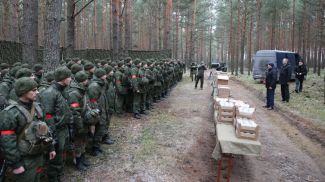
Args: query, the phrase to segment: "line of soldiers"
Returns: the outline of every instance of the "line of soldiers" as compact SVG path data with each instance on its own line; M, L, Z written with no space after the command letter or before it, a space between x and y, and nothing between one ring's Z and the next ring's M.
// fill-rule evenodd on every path
M96 156L103 152L100 145L114 143L110 136L109 130L112 114L122 116L127 112L132 112L134 118L139 119L153 108L153 104L166 97L170 91L182 78L185 67L185 63L168 60L148 60L132 59L128 57L116 63L109 60L96 60L92 62L75 58L62 62L62 66L52 71L44 73L42 65L36 64L32 69L26 64L16 63L11 67L5 63L0 64L1 73L0 92L0 142L1 152L6 164L11 170L13 181L38 181L46 166L48 181L59 181L62 176L65 162L64 154L67 148L71 148L74 154L75 164L78 170L85 171L91 164L85 157L86 147L91 147L91 155Z

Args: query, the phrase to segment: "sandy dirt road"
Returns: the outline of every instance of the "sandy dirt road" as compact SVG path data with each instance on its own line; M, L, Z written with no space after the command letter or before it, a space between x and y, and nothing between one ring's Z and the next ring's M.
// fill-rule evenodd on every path
M141 120L135 120L129 115L123 118L113 117L112 122L112 135L116 140L116 144L109 146L104 146L105 153L99 157L89 157L93 165L87 172L81 173L75 170L71 164L67 164L64 181L128 181L132 182L153 181L179 182L186 181L199 181L206 182L216 180L216 161L210 157L215 145L214 129L212 116L213 114L211 93L212 89L207 78L205 81L204 90L194 89L194 83L190 81L189 77L185 76L183 80L172 91L169 97L155 105L155 109ZM249 91L236 82L230 81L233 98L244 100L258 108L256 112L257 123L261 126L260 140L263 146L261 156L257 157L235 156L232 181L254 181L258 182L265 181L325 181L324 174L324 148L312 142L287 122L283 116L275 111L268 111L262 108L263 102L256 98L253 92Z

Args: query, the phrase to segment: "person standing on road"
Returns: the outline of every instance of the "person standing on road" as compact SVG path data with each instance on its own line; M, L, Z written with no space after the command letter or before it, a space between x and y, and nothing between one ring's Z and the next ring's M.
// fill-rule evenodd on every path
M200 86L201 90L203 89L204 77L204 71L207 70L207 69L203 62L201 62L201 64L198 68L197 76L195 86L195 90L197 87L197 85L200 79Z
M280 74L279 81L281 85L281 88L282 102L289 102L290 97L288 81L289 83L291 76L291 68L289 64L288 63L288 58L284 58L283 60L283 64L281 70L280 69Z
M266 106L263 107L265 107L269 110L273 110L274 108L274 97L276 85L277 77L277 72L275 68L274 70L274 65L273 63L269 63L268 66L268 71L266 75L265 84L267 91L267 99Z
M303 87L303 82L304 78L307 73L307 69L304 63L303 64L303 60L299 60L298 66L295 69L295 81L296 85L295 92L297 93L302 91Z

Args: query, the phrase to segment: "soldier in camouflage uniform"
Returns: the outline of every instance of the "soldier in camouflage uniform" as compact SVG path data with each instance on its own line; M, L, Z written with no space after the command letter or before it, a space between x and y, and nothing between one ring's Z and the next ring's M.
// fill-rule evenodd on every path
M113 68L110 66L106 66L105 68L107 75L107 86L105 92L106 92L107 100L107 110L108 116L106 121L107 123L106 133L103 137L103 142L109 144L113 144L114 142L111 138L111 136L109 132L110 122L111 124L111 118L113 114L115 111L115 107L116 89L115 84L113 78L113 73L114 75Z
M24 77L29 77L35 80L35 76L33 74L31 69L26 68L22 68L18 70L15 76L16 80L17 79ZM12 88L9 94L9 96L10 100L14 101L18 101L18 97L15 92L15 90L16 89Z
M141 63L139 59L135 59L134 64L136 66L132 66L131 71L131 77L130 82L133 92L133 100L132 109L134 118L138 119L142 118L140 116L140 108L141 96L139 88L139 78L138 73L140 66L141 68Z
M65 88L70 85L71 79L71 71L65 67L61 67L56 69L54 73L55 81L49 88L43 91L40 95L41 99L41 103L43 107L45 115L45 120L48 125L53 133L53 136L56 143L55 146L55 150L57 155L55 159L49 161L49 165L47 171L48 178L50 182L55 182L60 181L60 178L63 174L64 164L64 160L63 156L64 152L64 149L68 135L68 126L73 124L71 111L67 101L67 96L63 94Z
M192 82L196 80L197 68L197 64L196 66L194 62L192 62L190 68L190 76L192 80Z
M39 94L40 94L49 87L50 87L50 86L54 80L54 72L52 71L48 71L50 72L45 73L44 78L41 82L38 88Z
M5 76L9 73L9 66L10 68L9 64L5 63L1 63L0 66L0 72L1 70L0 75L0 83L2 81Z
M142 61L142 67L140 67L138 71L139 89L141 95L140 108L140 114L149 114L146 112L147 94L149 82L149 79L147 78L146 71L147 67L147 63L146 61Z
M8 101L10 97L10 91L13 89L15 76L16 72L21 68L18 66L17 67L13 67L11 70L10 68L9 75L5 76L3 80L0 84L0 94L6 98Z
M86 73L87 73L89 78L87 79L91 80L93 76L95 69L96 69L94 64L89 62L88 62L84 65L84 69Z
M148 64L148 66L145 71L146 77L148 78L149 82L148 90L147 92L147 96L146 109L148 110L152 109L153 105L154 91L154 85L156 78L155 72L153 71L154 69L154 62L149 61Z
M95 131L91 131L92 135L93 133L92 154L93 156L97 156L103 152L101 148L100 144L102 141L102 139L106 133L107 127L107 121L109 116L108 113L107 96L105 92L106 88L106 81L107 75L105 70L98 67L95 71L94 76L88 88L89 104L91 108L95 110L99 110L100 114L100 115L97 121L93 126L95 127ZM109 144L111 143L106 143Z
M73 137L73 142L75 149L76 164L76 168L81 171L85 171L90 164L85 158L85 153L87 138L88 131L88 127L84 121L87 109L85 100L86 96L86 91L88 84L88 75L83 71L76 73L75 80L71 83L67 91L68 97L68 103L72 112L73 118L73 125L75 133Z
M74 79L76 73L78 73L78 72L83 70L83 66L80 64L78 64L76 63L72 65L71 68L72 75L72 79Z
M115 106L115 110L118 115L120 115L124 114L124 108L126 101L127 89L127 83L128 81L126 75L124 75L124 65L122 61L121 60L118 64L118 67L115 73L114 74L115 85L117 93L116 95Z
M19 98L19 100L16 104L8 106L0 115L2 122L0 122L0 137L1 147L4 154L7 165L12 168L13 177L13 181L20 182L30 181L36 182L40 181L40 175L43 170L43 164L44 152L48 152L48 156L50 160L54 159L56 155L48 127L44 121L42 110L38 104L34 102L38 93L37 88L37 84L33 79L26 77L16 80L15 87L16 94ZM35 143L35 145L31 145L30 143Z
M125 64L124 74L127 78L127 94L125 100L125 108L127 112L132 113L133 94L133 92L131 84L132 77L131 73L132 67L133 66L135 65L132 65L132 61L131 57L127 57L125 60Z
M43 71L43 66L40 64L35 64L33 67L33 73L35 77L34 81L35 80L39 85L41 83L44 70Z

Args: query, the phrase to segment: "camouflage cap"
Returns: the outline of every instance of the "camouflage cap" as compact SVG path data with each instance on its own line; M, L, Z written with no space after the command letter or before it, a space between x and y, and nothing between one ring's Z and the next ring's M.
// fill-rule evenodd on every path
M21 66L17 66L13 67L12 69L10 69L9 73L11 77L15 77L18 70L21 69Z
M124 65L124 61L119 61L117 65L119 66L117 67L122 67Z
M99 68L97 69L96 69L94 73L97 78L100 78L106 74L106 71L104 69L100 68Z
M20 66L21 66L21 62L17 62L13 64L13 67Z
M113 67L109 65L105 66L104 68L107 74L111 72L113 69Z
M87 73L83 71L78 71L80 72L76 73L75 78L76 81L80 83L88 79L88 74Z
M61 67L57 69L56 69L54 73L55 82L56 81L58 82L70 77L71 77L71 71L66 67Z
M25 63L20 66L23 68L27 68L31 69L31 65L30 65L26 63Z
M0 69L3 70L4 69L8 69L10 67L8 63L1 63L0 65Z
M20 97L26 93L36 88L37 88L38 84L31 78L27 77L23 77L16 80L14 88L15 88L15 92L18 97Z
M78 72L83 70L83 66L79 64L74 64L71 66L71 70L72 74L76 74Z
M93 63L89 62L84 65L84 70L87 71L95 67Z
M54 76L54 71L50 71L46 73L45 72L44 78L45 78L47 82L51 82L55 79Z
M67 68L71 70L72 65L74 65L76 63L72 61L69 61L66 66L67 66Z
M17 79L24 77L31 77L33 73L34 72L30 69L26 68L22 68L20 69L16 72L15 77Z
M43 68L44 67L40 64L35 64L33 67L34 72L38 72L42 70Z
M141 59L137 58L134 60L134 64L137 65L140 63L140 60Z

